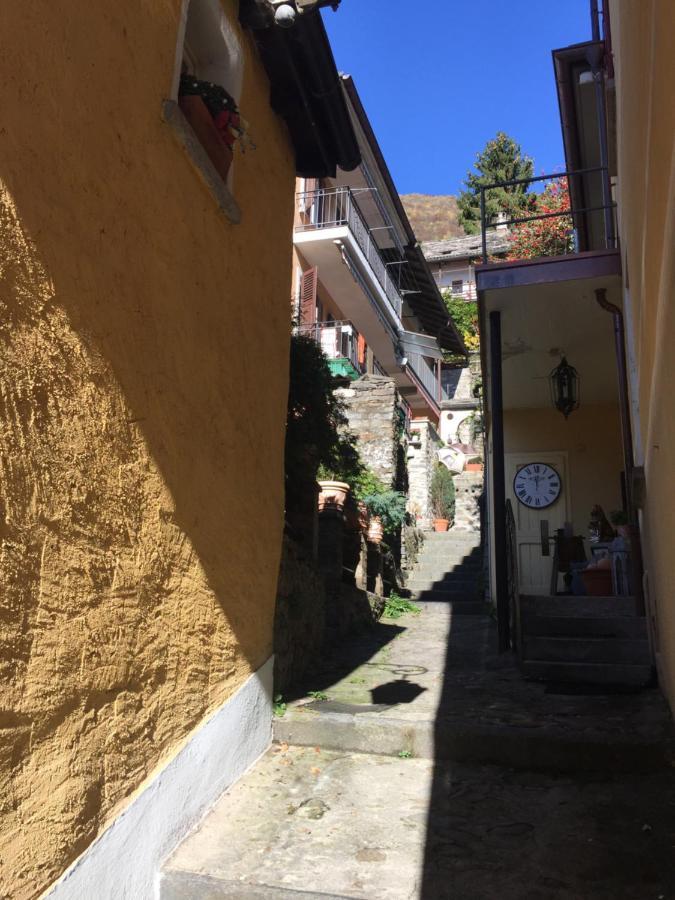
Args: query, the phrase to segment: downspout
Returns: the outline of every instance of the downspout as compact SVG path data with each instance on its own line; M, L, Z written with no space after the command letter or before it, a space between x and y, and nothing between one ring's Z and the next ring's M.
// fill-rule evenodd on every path
M616 243L615 236L611 188L609 174L609 158L607 136L606 104L602 63L604 49L596 44L588 49L587 56L588 63L591 67L594 83L596 102L600 158L602 187L603 206L605 230L605 244L608 249L614 248ZM597 12L597 0L593 0L593 4Z
M642 562L638 520L633 498L633 473L634 467L633 446L630 417L630 411L623 313L619 307L607 300L606 289L595 289L596 301L600 307L611 314L613 319L619 394L619 407L622 438L628 520L631 527L631 556L633 560L633 591L636 601L636 610L640 615L645 613L644 597L642 589Z

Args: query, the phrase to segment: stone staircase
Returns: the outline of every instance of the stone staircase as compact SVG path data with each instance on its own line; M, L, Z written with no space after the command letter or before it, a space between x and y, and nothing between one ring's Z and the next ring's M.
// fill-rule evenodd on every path
M630 598L564 597L523 597L522 625L523 643L521 666L524 675L529 678L563 684L570 683L638 688L650 684L654 678L645 617L636 615L634 600Z
M483 615L488 613L490 608L483 600L483 558L480 532L453 529L444 533L431 533L426 535L422 550L406 584L406 588L412 599L437 602L452 603L453 614L464 614Z

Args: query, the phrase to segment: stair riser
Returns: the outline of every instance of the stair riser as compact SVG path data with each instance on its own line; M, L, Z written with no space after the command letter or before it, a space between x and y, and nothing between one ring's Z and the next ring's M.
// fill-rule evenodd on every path
M594 636L639 639L647 637L647 624L644 618L625 617L605 618L550 616L528 616L523 617L523 631L528 636L565 636L586 638Z
M427 591L457 595L468 594L475 594L477 587L476 582L460 582L456 583L425 581L410 581L405 587L409 590L418 592Z
M450 607L453 615L458 616L484 616L489 614L491 609L490 605L480 600L464 599L458 600L446 595L436 595L430 592L420 592L419 594L411 593L411 599L415 601L431 603L438 603L446 605Z
M571 663L528 660L521 665L524 676L537 680L565 683L581 683L601 685L617 685L633 687L638 687L648 685L652 678L652 667L645 665L634 665Z
M649 645L646 640L612 639L614 638L589 640L561 637L556 638L538 637L540 638L528 637L525 642L524 655L526 660L558 662L603 663L635 665L649 665L651 661Z
M396 756L402 747L409 748L415 758L507 766L515 769L560 772L587 772L653 771L671 766L675 748L667 742L660 744L628 740L608 744L606 740L582 739L567 740L559 735L541 734L532 729L517 730L506 727L456 726L450 723L416 723L412 728L409 722L392 719L375 721L360 716L334 715L329 722L325 716L298 721L284 717L274 721L274 739L279 742L349 752L357 752Z

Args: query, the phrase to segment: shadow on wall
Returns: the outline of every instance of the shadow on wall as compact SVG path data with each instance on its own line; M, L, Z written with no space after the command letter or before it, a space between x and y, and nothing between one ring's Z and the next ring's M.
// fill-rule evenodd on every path
M0 187L0 535L2 539L0 660L5 676L0 705L5 711L0 786L3 804L0 849L15 897L27 897L50 882L87 847L118 806L212 709L221 704L271 653L275 589L283 519L283 440L287 325L266 317L267 335L260 338L247 292L239 289L235 273L246 255L235 247L231 258L210 258L203 248L229 232L213 213L196 232L176 207L152 235L115 203L114 190L90 183L94 203L83 218L102 223L94 234L68 220L44 224L42 198L27 195L21 210L5 186ZM255 341L276 371L275 385L255 365L249 349ZM249 415L254 396L258 415Z

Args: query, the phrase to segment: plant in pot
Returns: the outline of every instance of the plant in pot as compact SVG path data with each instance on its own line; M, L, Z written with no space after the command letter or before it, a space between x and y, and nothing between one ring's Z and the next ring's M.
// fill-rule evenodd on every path
M381 543L384 533L393 533L400 529L406 518L406 496L398 491L386 490L382 492L374 493L364 496L363 501L370 515L370 522L366 538L374 543Z
M435 466L432 476L430 493L431 509L433 517L434 530L438 532L447 531L454 517L455 505L455 491L454 482L451 474L444 464L440 463Z
M344 508L347 497L351 489L349 483L341 480L339 472L322 464L318 467L317 478L320 490L318 501L318 507L320 512L331 509L342 512Z
M615 510L610 513L610 521L619 536L626 540L630 540L630 526L629 526L627 513L623 510Z
M383 494L387 491L387 487L369 467L362 465L352 480L352 495L355 502L355 514L359 529L366 534L371 527L371 518L369 509L365 501L367 497ZM371 532L374 538L368 538L376 542L382 541L383 531L381 522L374 521Z

